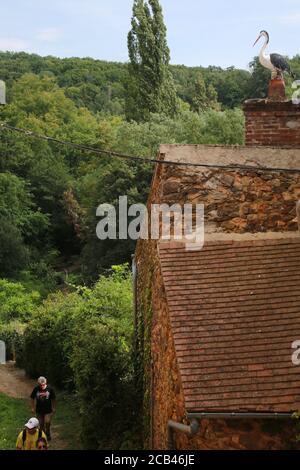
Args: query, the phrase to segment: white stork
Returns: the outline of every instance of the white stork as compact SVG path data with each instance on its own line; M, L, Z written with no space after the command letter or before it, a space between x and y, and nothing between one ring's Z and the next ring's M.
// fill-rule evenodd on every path
M271 70L272 74L272 78L282 77L284 72L286 72L291 75L291 77L295 78L294 74L291 70L290 66L287 61L283 56L279 54L273 53L269 55L264 52L269 42L269 36L268 31L262 30L259 35L253 46L253 48L262 36L265 40L259 55L259 61L263 67L267 68L267 69Z

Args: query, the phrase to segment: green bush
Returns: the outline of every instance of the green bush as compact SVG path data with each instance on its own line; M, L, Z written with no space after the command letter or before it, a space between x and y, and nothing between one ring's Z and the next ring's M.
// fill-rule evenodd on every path
M36 377L40 375L46 376L51 382L61 386L65 386L72 381L72 376L69 365L68 350L72 334L73 322L80 309L82 301L81 297L76 294L68 294L58 293L50 296L37 311L34 318L25 330L24 339L24 355L27 374L32 377Z
M29 257L29 253L28 249L25 245L20 230L9 222L1 218L0 219L0 248L1 246L0 255L0 276L12 278L18 274L20 270L24 269L28 265Z
M34 377L45 375L51 382L64 387L75 386L81 415L81 432L84 446L91 449L129 447L132 441L130 432L134 427L136 402L133 375L132 346L133 327L132 312L132 294L131 277L126 266L114 266L109 277L102 276L93 288L77 287L73 286L75 292L66 294L60 293L50 296L38 309L24 333L24 358L27 373Z
M39 293L35 291L27 292L25 287L20 282L12 282L5 279L0 279L0 323L7 323L11 321L17 320L25 322L29 321L32 317L40 299Z
M82 439L84 448L91 449L104 448L108 449L119 448L122 443L122 435L132 424L132 411L134 402L134 393L132 385L133 372L128 347L118 328L106 325L99 320L89 319L74 337L74 346L71 364L74 373L75 383L81 411Z

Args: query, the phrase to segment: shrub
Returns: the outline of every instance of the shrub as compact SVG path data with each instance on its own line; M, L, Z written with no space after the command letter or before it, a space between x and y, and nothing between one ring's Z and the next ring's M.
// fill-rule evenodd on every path
M74 346L71 363L74 375L81 413L82 437L84 447L90 449L104 448L111 449L120 447L122 442L122 435L132 424L132 409L134 403L132 381L133 374L128 346L117 326L105 325L99 320L89 319L74 337Z
M20 230L7 221L0 218L0 244L1 248L0 253L0 276L7 277L14 277L23 269L27 266L29 258L29 253L27 248L24 243Z
M39 293L35 291L27 292L25 287L21 283L9 281L5 279L0 279L0 323L6 323L15 320L17 320L25 322L30 320L35 310L40 299Z
M133 439L130 432L134 427L135 415L135 393L133 375L132 346L133 325L132 312L132 296L131 277L128 271L128 266L114 266L110 277L102 276L92 289L73 286L75 292L66 294L60 293L50 296L38 309L24 333L24 356L27 373L34 377L44 375L53 383L66 387L75 385L81 413L81 427L82 439L86 448L116 448L124 446L128 448Z

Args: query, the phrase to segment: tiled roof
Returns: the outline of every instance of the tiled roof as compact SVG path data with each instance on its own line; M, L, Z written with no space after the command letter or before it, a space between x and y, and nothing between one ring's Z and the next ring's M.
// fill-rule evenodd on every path
M183 244L161 243L159 247L159 255L170 315L178 363L184 391L187 412L204 411L269 411L286 412L300 408L300 367L292 364L292 343L300 338L300 238L285 238L241 241L222 241L208 242L201 251L186 251Z

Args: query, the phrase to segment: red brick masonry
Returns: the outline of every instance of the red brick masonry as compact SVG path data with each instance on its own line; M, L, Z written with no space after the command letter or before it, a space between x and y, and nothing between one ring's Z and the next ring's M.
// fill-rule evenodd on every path
M182 244L160 243L159 252L178 364L184 392L185 407L188 412L205 411L268 411L289 412L300 407L300 367L292 364L292 342L300 338L300 295L299 290L300 268L300 239L284 239L208 242L202 251L187 252Z
M292 147L300 148L300 104L295 104L291 101L277 102L269 101L265 99L259 100L249 100L244 103L244 110L246 121L246 145L255 146Z

